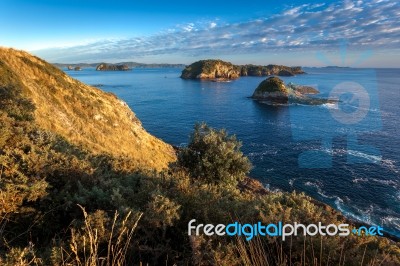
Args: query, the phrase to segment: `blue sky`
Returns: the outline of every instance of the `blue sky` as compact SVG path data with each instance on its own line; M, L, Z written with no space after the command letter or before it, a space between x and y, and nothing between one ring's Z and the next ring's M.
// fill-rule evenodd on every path
M198 59L219 58L237 63L276 64L311 66L333 65L371 67L400 67L400 3L396 1L382 0L308 1L262 1L254 0L241 3L237 1L148 1L132 0L128 1L40 0L33 1L21 0L1 0L0 5L0 45L27 50L52 62L63 62L67 63L104 61L111 62L127 61L169 63L190 63Z

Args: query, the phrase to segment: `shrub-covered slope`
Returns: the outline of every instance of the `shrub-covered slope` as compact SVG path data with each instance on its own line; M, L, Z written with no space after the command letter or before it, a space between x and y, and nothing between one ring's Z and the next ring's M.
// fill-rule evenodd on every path
M0 47L0 86L2 93L14 93L17 87L21 92L21 101L29 102L35 124L39 127L57 134L65 138L73 144L82 146L90 151L98 154L105 153L115 156L122 156L131 159L138 168L161 169L167 167L169 163L175 160L174 152L171 146L149 134L144 130L140 122L126 104L111 93L107 93L73 79L57 68L40 59L25 52ZM11 102L10 105L19 103Z

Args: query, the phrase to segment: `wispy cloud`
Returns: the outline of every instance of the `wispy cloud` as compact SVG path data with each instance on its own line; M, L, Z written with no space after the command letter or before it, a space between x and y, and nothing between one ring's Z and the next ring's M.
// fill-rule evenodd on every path
M65 48L55 48L36 51L37 54L51 61L66 62L79 61L120 60L167 54L179 54L189 56L208 56L226 54L290 51L308 51L336 49L340 40L346 40L351 48L362 49L399 49L400 31L400 3L396 1L382 0L360 0L354 1L346 0L346 1L330 4L308 4L291 7L276 15L238 23L225 23L212 21L179 25L173 29L169 29L155 35L125 39L103 40L87 44Z

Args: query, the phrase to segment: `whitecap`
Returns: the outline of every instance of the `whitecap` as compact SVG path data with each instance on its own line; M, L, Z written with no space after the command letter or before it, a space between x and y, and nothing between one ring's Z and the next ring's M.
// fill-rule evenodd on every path
M336 103L327 103L320 105L320 106L327 109L333 109L337 110L338 108L338 104Z
M351 150L347 150L347 152L348 154L356 157L363 158L373 163L380 163L382 159L382 156L373 155L364 153L359 151Z

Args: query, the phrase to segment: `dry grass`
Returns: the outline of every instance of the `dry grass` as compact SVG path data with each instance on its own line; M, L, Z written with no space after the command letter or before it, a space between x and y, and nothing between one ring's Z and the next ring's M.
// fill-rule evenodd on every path
M60 248L59 253L62 257L61 265L66 266L70 265L85 266L120 266L127 265L127 252L132 240L132 238L138 223L141 218L142 213L136 216L133 224L128 222L131 218L132 214L130 211L120 222L118 212L115 213L110 231L109 232L107 247L106 251L101 252L100 247L101 243L98 231L91 223L87 213L83 207L79 206L82 210L84 215L84 228L82 232L78 232L74 229L71 230L71 235L70 252L63 248Z
M52 131L64 137L73 144L81 145L94 153L106 153L118 157L125 157L131 160L135 167L143 169L155 169L160 170L167 167L169 163L176 159L175 154L172 147L151 135L144 130L140 122L126 104L114 95L84 84L70 77L60 70L44 61L25 52L0 47L0 62L7 66L7 70L13 78L7 82L19 86L23 86L22 91L25 97L29 98L35 105L35 121L41 128Z

